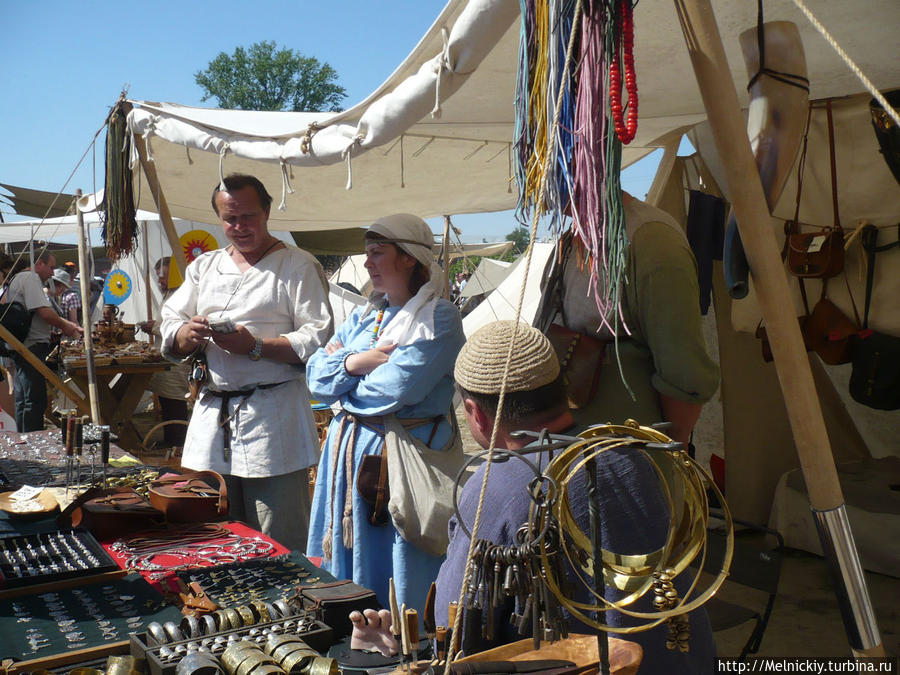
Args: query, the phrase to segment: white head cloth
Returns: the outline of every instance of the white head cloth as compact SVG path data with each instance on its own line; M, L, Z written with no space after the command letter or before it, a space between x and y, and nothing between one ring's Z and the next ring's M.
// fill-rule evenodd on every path
M442 271L435 261L432 249L434 241L434 236L429 226L420 217L409 214L396 214L380 218L369 227L369 232L376 233L388 239L425 266L429 271L429 281L420 288L416 295L409 299L399 311L388 323L377 342L377 346L392 344L407 345L420 340L429 340L434 338L434 312L437 301L442 297ZM370 307L379 306L384 295L375 293L369 298Z

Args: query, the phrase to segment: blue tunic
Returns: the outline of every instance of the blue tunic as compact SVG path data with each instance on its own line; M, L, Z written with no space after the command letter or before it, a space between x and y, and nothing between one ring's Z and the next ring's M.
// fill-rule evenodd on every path
M453 303L439 299L434 312L434 338L396 347L388 361L364 377L346 373L343 362L351 353L369 350L378 311L371 311L362 317L362 309L355 310L336 332L334 339L345 346L330 355L320 348L307 362L308 386L314 398L328 404L339 402L344 410L362 416L378 416L394 412L398 418L429 418L452 413L454 361L465 340L459 313ZM353 532L353 548L344 547L342 521L347 484L346 452L351 436L349 422L342 436L341 447L336 449L334 445L343 416L342 412L332 421L320 460L312 507L307 555L324 557L322 542L330 523L332 535L332 558L322 563L337 579L346 578L374 591L382 605L388 606L388 578L394 577L399 602L422 607L430 584L436 577L443 558L431 556L403 540L391 523L374 527L368 522L369 508L356 491L354 477L363 456L380 452L384 436L363 425L356 425L351 481ZM438 425L430 444L434 448L444 447L451 438L452 427L446 418ZM427 442L432 433L433 424L410 429L410 434ZM381 327L386 326L399 310L399 305L385 308Z

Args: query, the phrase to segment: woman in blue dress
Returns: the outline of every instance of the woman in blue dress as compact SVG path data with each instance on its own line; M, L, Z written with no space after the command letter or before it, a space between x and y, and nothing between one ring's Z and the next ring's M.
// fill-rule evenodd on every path
M383 415L394 414L413 436L434 449L447 447L456 431L452 422L453 364L465 340L459 313L453 304L442 298L443 276L432 255L433 234L423 219L407 214L399 214L378 219L366 232L366 266L374 289L367 305L354 311L336 332L331 341L312 356L307 363L307 382L314 398L327 404L340 403L340 410L331 423L318 468L306 555L323 556L323 566L339 579L349 579L374 591L382 604L387 607L389 578L394 577L398 602L421 607L431 582L436 578L443 556L430 555L402 538L385 510L378 513L359 494L355 480L364 456L381 454L384 441Z

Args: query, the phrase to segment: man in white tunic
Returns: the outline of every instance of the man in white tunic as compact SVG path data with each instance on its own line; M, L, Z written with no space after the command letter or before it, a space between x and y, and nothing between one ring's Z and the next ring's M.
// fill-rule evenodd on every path
M307 469L317 461L318 440L304 373L305 360L333 335L333 322L324 273L312 255L273 238L266 227L272 199L258 178L233 173L213 192L212 203L230 246L200 255L187 268L184 282L162 308L163 355L179 361L205 351L209 375L194 407L183 452L182 466L195 470L212 469L224 475L229 492L230 516L260 530L291 549L305 551L310 508ZM233 325L222 328L215 325L228 318Z

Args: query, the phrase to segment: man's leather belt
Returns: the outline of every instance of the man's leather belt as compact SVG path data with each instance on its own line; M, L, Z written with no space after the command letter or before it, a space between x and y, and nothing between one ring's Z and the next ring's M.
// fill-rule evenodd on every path
M230 422L233 415L228 415L228 405L232 398L240 398L242 403L253 394L257 390L269 389L280 386L293 380L279 382L257 385L249 389L235 390L215 390L208 388L206 390L209 394L215 397L221 398L221 403L218 416L218 424L223 430L223 447L224 459L226 462L230 461L231 441L232 432Z

